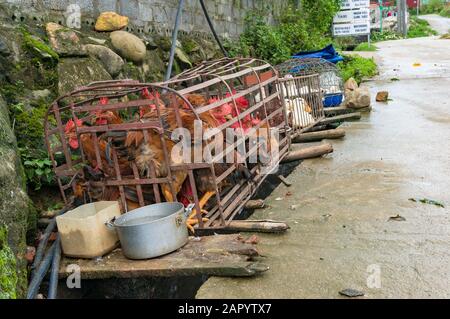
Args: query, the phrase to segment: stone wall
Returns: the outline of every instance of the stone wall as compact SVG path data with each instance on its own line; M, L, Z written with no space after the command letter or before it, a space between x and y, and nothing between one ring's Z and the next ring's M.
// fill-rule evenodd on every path
M178 4L178 0L0 0L0 3L6 3L11 9L10 11L16 20L32 19L40 21L58 21L64 24L78 16L77 9L81 14L81 26L92 26L99 13L105 11L114 11L130 18L129 31L137 33L157 33L167 35L173 28ZM275 17L279 15L290 0L279 0L275 1L265 0L205 0L206 6L215 26L217 33L223 37L233 38L239 35L243 29L244 18L247 13L255 9L263 9L267 15L273 22ZM192 33L209 34L207 23L198 0L185 0L182 23L180 29L185 32Z

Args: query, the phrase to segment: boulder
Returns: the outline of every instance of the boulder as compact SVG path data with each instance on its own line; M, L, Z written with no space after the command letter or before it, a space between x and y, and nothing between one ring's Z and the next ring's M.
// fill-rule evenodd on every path
M1 37L0 38L0 55L5 57L10 55L11 53L11 52L5 40Z
M125 31L115 31L110 34L113 47L119 54L119 55L128 60L138 63L142 62L144 60L146 53L146 46L143 41L136 36L132 34Z
M117 54L113 51L107 47L99 45L87 44L85 47L86 51L91 55L95 57L101 61L104 67L112 77L117 76L120 72L124 63L123 59Z
M122 16L114 12L104 12L100 14L100 15L97 19L95 26L95 30L98 31L108 31L108 32L120 30L127 26L128 24L128 17L124 16Z
M63 95L72 91L78 87L84 86L92 82L97 81L110 80L112 79L109 73L105 69L100 61L92 57L86 58L69 58L61 59L58 65L58 76L59 80L58 85L59 95Z
M160 49L155 50L147 51L147 53L143 63L142 64L142 70L144 74L145 80L147 82L155 82L162 81L164 77L166 70L166 66L162 58L162 53Z
M50 44L52 48L58 55L62 57L81 56L86 56L87 53L81 43L80 39L75 31L69 28L67 28L55 23L49 23L46 25L46 29Z
M354 78L350 78L345 82L344 86L344 90L346 91L348 90L353 91L357 89L359 87L355 79Z
M359 87L354 90L346 90L345 97L344 106L348 108L357 109L365 108L370 106L371 102L371 97L368 88L363 87Z
M377 93L376 97L376 101L379 102L387 102L389 97L389 92L385 91L381 91Z
M21 163L15 136L11 127L8 108L1 95L0 97L0 160L2 164L0 168L0 276L0 298L16 297L23 297L27 286L27 275L25 255L26 251L26 234L28 226L28 220L30 216L29 199L25 190L25 175Z

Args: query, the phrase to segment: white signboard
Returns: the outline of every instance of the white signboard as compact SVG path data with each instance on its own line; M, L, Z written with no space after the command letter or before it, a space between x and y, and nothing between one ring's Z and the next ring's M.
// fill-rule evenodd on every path
M343 0L341 7L341 11L336 14L333 21L333 36L339 36L362 35L370 33L370 0Z
M341 36L358 35L362 35L370 33L370 23L368 20L367 22L357 23L334 24L333 27L333 35L336 36Z
M364 8L369 8L370 6L370 0L343 0L341 6L341 10L355 9Z
M370 20L370 11L367 7L362 9L352 10L342 11L338 12L334 18L333 23L350 23L365 22Z

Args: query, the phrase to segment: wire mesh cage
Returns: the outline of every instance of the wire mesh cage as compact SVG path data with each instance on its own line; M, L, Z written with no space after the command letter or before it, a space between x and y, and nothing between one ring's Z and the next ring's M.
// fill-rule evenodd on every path
M277 77L274 69L267 63L255 60L222 59L204 64L198 68L183 73L165 83L148 84L129 80L92 83L58 99L49 107L44 125L46 143L63 199L67 202L71 201L88 202L102 200L119 200L124 212L153 203L179 201L186 205L195 204L195 208L188 221L188 227L207 228L225 227L236 215L255 192L265 177L278 163L287 152L290 143L285 133L287 125L276 84Z
M301 59L295 58L286 61L282 64L275 66L281 77L285 77L286 75L297 76L303 76L307 75L318 74L320 79L320 85L323 95L323 107L331 107L338 106L342 103L344 95L344 83L339 70L336 65L324 59L318 58L303 58Z
M320 79L318 74L311 75L295 77L287 75L283 78L279 79L278 85L283 97L283 104L286 110L286 114L289 124L292 129L291 138L294 138L318 123L318 122L325 117L322 101L322 93L320 87Z

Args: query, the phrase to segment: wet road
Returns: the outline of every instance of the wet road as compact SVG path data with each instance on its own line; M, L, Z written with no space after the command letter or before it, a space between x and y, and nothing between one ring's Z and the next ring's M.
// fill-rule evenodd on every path
M377 60L381 63L381 73L378 79L367 83L374 97L377 91L388 90L392 100L387 103L373 103L373 111L358 121L343 125L347 132L345 139L332 142L336 152L323 158L305 161L288 177L295 184L290 188L280 185L268 199L269 207L256 213L253 218L268 218L287 221L292 228L284 235L258 235L261 239L260 250L271 269L260 277L245 279L211 278L198 290L197 298L343 298L338 293L341 289L352 288L365 291L365 298L450 298L450 72L450 41L431 38L384 42L378 44ZM429 198L443 203L445 208L409 201L408 198ZM389 221L390 217L402 216L404 221ZM391 81L395 76L399 81ZM413 66L417 62L422 66Z
M443 34L448 33L450 32L450 18L441 17L440 15L434 14L431 14L427 15L423 15L419 16L421 19L425 19L429 22L432 29L436 30L439 34Z

